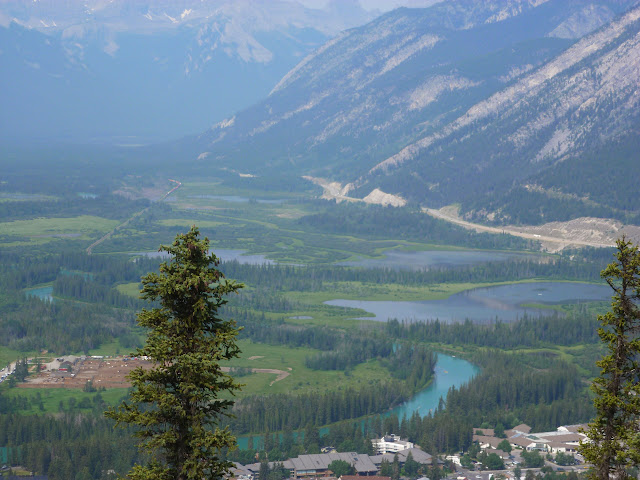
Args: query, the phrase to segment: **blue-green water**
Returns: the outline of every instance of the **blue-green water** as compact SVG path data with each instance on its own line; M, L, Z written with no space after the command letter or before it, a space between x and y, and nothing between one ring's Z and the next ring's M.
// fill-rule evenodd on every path
M539 304L546 305L573 304L594 301L607 301L611 296L611 289L605 285L596 284L561 282L532 282L471 289L455 294L444 300L410 301L369 301L336 299L324 303L335 306L357 308L373 313L375 317L359 317L363 319L382 321L393 319L412 321L425 321L438 319L443 322L460 322L468 319L476 323L487 323L497 319L507 322L514 321L526 314L532 316L548 315L550 311L546 309L523 307L524 304Z
M422 416L426 416L428 412L437 408L441 397L445 398L450 388L454 387L458 388L468 382L480 371L478 367L465 360L447 355L442 354L438 354L438 361L436 366L434 379L430 385L425 389L419 392L411 399L407 402L393 409L389 414L396 414L401 418L405 415L408 419L414 412L418 412ZM245 436L237 438L238 444L240 449L247 449L249 437ZM253 436L254 445L257 446L261 444L262 440L262 436ZM323 435L327 433L327 429L324 428L319 431Z
M25 294L28 296L33 296L45 301L53 302L55 301L52 295L53 287L51 286L42 286L44 287L33 288L25 290Z
M447 393L452 386L458 388L470 380L481 371L478 367L465 360L447 355L439 354L435 372L435 376L434 380L428 387L417 394L410 400L404 404L394 409L392 413L397 414L401 418L405 415L408 419L414 412L418 412L422 416L426 415L437 408L441 397L446 398Z
M34 288L26 289L25 292L26 295L36 297L42 300L50 302L55 303L55 299L52 295L53 289L53 285L51 285ZM92 273L76 271L62 269L60 272L61 275L79 275L86 279L94 278Z

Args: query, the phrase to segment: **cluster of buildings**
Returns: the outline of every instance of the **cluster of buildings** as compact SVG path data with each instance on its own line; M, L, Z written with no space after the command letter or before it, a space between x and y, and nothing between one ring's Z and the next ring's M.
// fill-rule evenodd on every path
M558 427L556 431L537 433L534 434L530 433L531 429L528 425L522 424L504 432L512 448L518 448L523 450L532 451L536 450L545 453L555 454L560 453L574 454L577 453L580 442L587 440L587 436L579 431L587 425L574 425ZM492 429L474 429L473 441L478 443L483 450L489 449L497 450L499 445L505 439L496 437Z
M358 477L366 476L371 480L379 480L378 474L383 460L392 463L396 454L402 467L410 453L416 462L423 464L431 464L433 457L419 448L415 447L413 443L402 440L397 435L387 435L379 439L374 439L372 443L378 454L370 455L351 452L335 452L301 455L295 458L280 462L284 468L290 470L290 478L302 479L334 477L334 473L328 467L334 461L339 460L344 461L353 466ZM239 480L251 480L257 477L260 470L260 463L245 465L236 464L232 474ZM273 468L276 462L270 462L269 467ZM342 480L349 480L344 475Z
M297 479L323 479L335 477L329 466L333 461L340 460L353 466L357 476L343 476L340 480L353 480L365 476L370 480L387 480L388 477L378 477L383 461L392 463L396 455L402 467L410 454L416 462L425 465L432 465L433 457L406 440L402 440L399 436L391 434L371 441L376 452L375 456L351 452L341 453L327 450L326 453L302 455L282 462L270 462L268 467L273 468L276 463L281 463L284 468L290 471L290 477ZM541 452L554 454L561 453L575 454L581 441L586 441L587 437L580 430L584 425L559 426L556 431L537 433L532 434L529 426L522 424L504 432L507 440L513 449L532 451L536 450ZM493 429L479 429L474 429L473 441L478 443L482 450L489 450L505 459L509 458L509 454L499 449L498 445L504 441L505 437L496 437ZM236 464L232 471L236 480L252 480L258 477L260 469L260 462L247 465ZM460 466L460 457L449 455L448 459Z

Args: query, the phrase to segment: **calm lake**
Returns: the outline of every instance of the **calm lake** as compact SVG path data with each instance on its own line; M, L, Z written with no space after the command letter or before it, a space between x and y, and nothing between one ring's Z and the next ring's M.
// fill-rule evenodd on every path
M608 286L595 284L559 282L532 282L473 289L455 294L444 300L414 301L367 301L338 299L325 302L326 304L335 306L357 308L373 313L375 317L359 317L363 319L385 321L392 319L414 321L439 320L445 322L459 322L469 319L476 323L487 323L497 319L507 322L515 321L526 313L532 316L538 316L551 313L544 309L524 307L521 305L534 303L546 305L571 304L593 301L605 301L610 299L612 291Z
M518 258L536 260L543 258L541 255L486 251L457 250L405 251L390 250L384 252L384 258L376 259L370 259L364 258L356 260L338 263L338 265L368 268L388 268L398 270L419 270L434 267L440 268L473 265L483 263L505 261Z

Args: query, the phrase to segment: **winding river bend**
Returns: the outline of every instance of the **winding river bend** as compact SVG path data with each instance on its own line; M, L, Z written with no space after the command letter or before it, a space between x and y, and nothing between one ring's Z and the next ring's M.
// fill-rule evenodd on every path
M428 387L418 393L407 402L393 409L389 414L396 414L401 418L405 415L408 419L414 412L418 412L421 416L425 416L431 411L437 408L441 397L445 399L450 387L458 388L469 381L481 371L478 367L463 359L439 353L434 379ZM237 437L239 449L247 449L249 436ZM252 436L255 447L262 443L262 436ZM328 430L326 427L320 429L320 434L326 434Z
M439 353L433 382L425 389L419 392L411 399L407 402L393 409L391 413L396 414L401 418L405 415L408 419L414 412L418 412L422 416L426 416L430 411L434 411L438 406L441 397L445 398L450 388L454 387L458 388L469 381L480 372L479 368L471 363L463 359Z

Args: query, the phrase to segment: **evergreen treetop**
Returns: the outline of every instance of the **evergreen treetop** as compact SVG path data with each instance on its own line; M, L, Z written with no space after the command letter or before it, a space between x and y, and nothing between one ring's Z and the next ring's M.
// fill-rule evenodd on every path
M216 267L219 263L217 257L209 252L208 238L200 239L198 229L194 227L185 234L179 234L171 246L163 246L159 249L170 253L170 260L160 265L159 273L152 272L142 278L141 298L159 303L158 307L142 310L138 315L138 324L148 329L148 337L145 346L137 351L137 355L148 357L154 365L149 369L138 368L128 375L134 387L129 400L105 413L119 424L137 425L135 435L142 439L140 447L149 454L150 461L145 465L135 465L129 474L129 478L137 480L222 478L231 464L220 459L220 448L235 447L235 438L227 428L219 428L217 424L234 402L227 397L221 398L224 392L232 394L241 387L222 368L221 362L238 356L239 349L235 342L238 331L234 321L220 318L217 311L227 302L223 296L238 291L243 285L225 279Z

